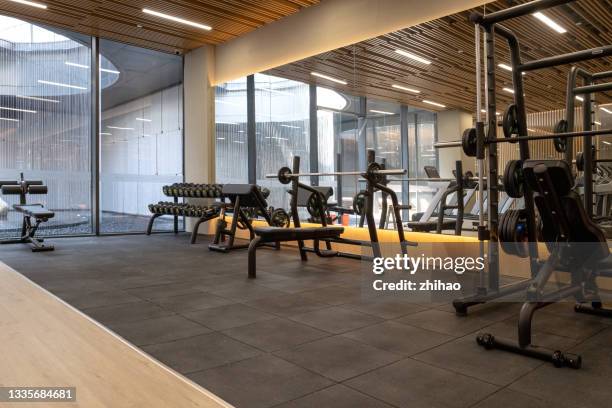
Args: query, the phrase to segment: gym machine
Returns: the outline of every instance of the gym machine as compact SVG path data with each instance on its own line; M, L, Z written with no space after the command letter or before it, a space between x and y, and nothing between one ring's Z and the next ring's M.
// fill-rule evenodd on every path
M600 229L592 223L582 204L573 191L573 179L567 163L562 161L530 160L528 141L584 137L589 141L592 136L610 134L611 129L591 130L590 125L578 133L569 128L550 135L528 136L522 74L528 71L553 67L612 55L611 45L525 62L521 61L519 41L513 32L498 23L554 6L568 3L573 0L537 0L484 16L474 12L470 17L476 28L477 72L477 117L476 128L465 130L461 141L441 144L437 147L461 146L466 154L477 157L480 166L484 165L485 151L488 151L488 180L497 179L497 143L519 143L520 159L508 162L504 172L504 185L510 197L524 197L525 206L524 210L510 210L499 219L497 205L499 194L496 183L488 183L489 211L489 229L479 227L479 238L481 242L488 238L489 246L488 256L489 286L480 288L479 293L470 298L455 300L454 305L458 314L465 314L468 307L527 289L527 302L523 305L519 318L519 344L498 340L489 334L478 335L477 342L487 348L497 348L553 362L557 366L580 367L581 358L531 346L531 321L536 310L568 296L576 296L579 301L589 300L590 292L597 292L592 286L594 281L586 268L598 269L577 261L571 268L572 285L551 294L544 294L544 287L551 275L567 259L581 258L572 247L572 243L590 242L601 248L594 256L594 261L599 261L608 255L607 244ZM504 111L502 123L504 138L497 138L495 68L495 34L507 40L511 57L514 103ZM531 279L499 288L499 241L506 241L505 249L516 255L530 258ZM480 119L480 29L485 32L487 117L488 130L485 136L484 124ZM536 203L542 220L541 232L544 239L557 243L549 248L550 256L543 263L538 259L537 236L535 209ZM591 151L587 146L584 165L591 166ZM595 296L593 309L601 310L601 304ZM582 93L588 93L594 89L587 86ZM528 242L526 248L520 242ZM605 315L607 311L598 311Z
M25 180L22 172L18 181L0 181L1 190L3 195L19 195L19 203L12 206L18 212L23 214L21 233L20 238L0 240L0 244L6 244L25 243L31 245L32 252L53 251L55 246L49 245L44 245L44 239L35 236L40 224L45 222L54 217L55 213L46 209L42 204L27 204L27 194L48 194L48 187L39 180Z

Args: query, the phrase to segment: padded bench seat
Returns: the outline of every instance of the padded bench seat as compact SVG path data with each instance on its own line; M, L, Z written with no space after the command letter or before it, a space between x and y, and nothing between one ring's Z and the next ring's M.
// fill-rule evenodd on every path
M255 237L251 242L248 251L248 278L256 278L256 250L261 244L273 242L302 241L307 240L317 240L339 238L344 231L344 227L316 227L294 228L270 227L259 227L254 229Z
M317 227L295 228L269 227L259 227L254 229L256 235L260 237L260 242L276 242L291 241L306 240L321 239L338 238L344 231L344 227Z
M426 232L437 231L438 225L437 219L436 220L428 221L423 222L417 221L408 222L407 225L412 231L417 232ZM451 230L455 228L457 221L455 220L444 220L440 229L443 230Z
M26 205L14 205L13 208L17 211L23 213L24 215L32 217L36 219L40 219L44 221L54 217L55 213L46 209L43 205L39 204L28 204Z

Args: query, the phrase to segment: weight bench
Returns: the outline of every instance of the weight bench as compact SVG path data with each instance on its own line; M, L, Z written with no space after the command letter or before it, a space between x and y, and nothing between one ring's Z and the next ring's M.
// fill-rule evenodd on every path
M47 209L41 204L26 204L26 194L47 194L48 190L46 186L40 181L23 180L23 172L20 180L14 181L0 181L1 190L4 195L20 195L20 204L12 205L15 210L23 215L21 234L20 238L0 240L0 244L8 244L23 243L30 244L33 252L51 251L55 248L51 245L46 246L42 243L45 239L34 237L41 223L45 222L54 217L55 213Z
M300 250L300 254L302 261L307 261L306 251L303 250L303 241L308 240L315 240L314 248L319 248L318 241L328 239L339 239L341 234L345 231L343 227L317 227L295 228L263 227L254 228L255 238L251 240L248 250L248 277L252 279L256 278L256 251L259 246L268 243L278 243L283 242L298 241Z

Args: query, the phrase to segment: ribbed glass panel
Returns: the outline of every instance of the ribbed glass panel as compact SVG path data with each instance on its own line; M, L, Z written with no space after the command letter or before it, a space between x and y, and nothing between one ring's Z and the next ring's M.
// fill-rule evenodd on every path
M163 195L161 186L183 181L183 106L182 83L183 77L181 57L105 40L100 40L100 52L103 57L100 75L102 87L100 139L101 159L100 188L101 232L106 233L145 231L150 214L147 205L161 201L173 200ZM173 228L172 217L162 217L154 223L156 230L169 230ZM113 66L105 66L105 61Z
M266 174L276 174L281 167L286 166L291 167L293 156L301 156L301 172L308 172L310 168L309 103L309 85L299 82L262 74L255 74L256 147L257 155L257 184L271 190L271 194L267 204L276 207L289 208L289 197L286 191L286 186L279 183L277 179L264 178ZM303 181L308 182L308 178Z
M426 111L409 112L408 129L409 176L411 178L418 178L427 177L424 171L424 166L431 166L438 167L437 164L438 151L434 147L436 139L436 122L437 118L435 113ZM410 182L410 203L413 207L411 212L423 212L429 206L437 188L429 187L427 182Z
M246 77L220 85L215 88L216 148L216 180L220 183L248 183L247 106Z
M91 195L91 76L90 72L91 56L90 37L67 32L39 27L17 19L0 16L0 180L17 180L22 172L26 179L43 181L48 187L48 195L28 196L28 203L41 203L57 213L54 218L42 225L39 231L43 235L60 235L92 232ZM18 195L1 195L0 200L0 237L17 235L20 231L22 215L9 208L20 200Z

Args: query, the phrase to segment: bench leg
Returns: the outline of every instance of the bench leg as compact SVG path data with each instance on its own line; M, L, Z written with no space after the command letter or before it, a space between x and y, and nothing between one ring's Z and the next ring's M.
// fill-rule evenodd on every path
M256 279L256 251L261 241L261 237L257 236L250 242L248 250L248 279Z
M159 217L161 215L157 214L154 214L150 219L148 223L146 234L147 235L151 235L153 226L155 219Z
M195 244L197 239L199 228L201 223L202 223L208 220L205 218L200 218L195 224L193 227L193 230L191 236L191 244Z

